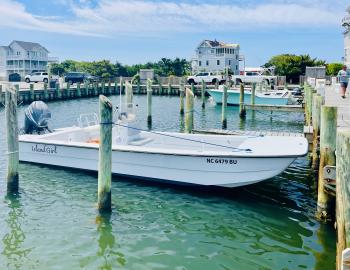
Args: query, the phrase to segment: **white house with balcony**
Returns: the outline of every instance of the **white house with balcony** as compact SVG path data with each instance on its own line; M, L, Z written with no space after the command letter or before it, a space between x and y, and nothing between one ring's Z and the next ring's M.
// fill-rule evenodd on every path
M196 50L196 56L192 58L191 64L192 68L192 73L196 74L199 72L212 72L217 73L224 72L228 67L234 75L239 74L239 50L240 48L238 44L230 44L218 41L204 40L199 45Z
M19 41L14 40L7 46L0 46L0 80L8 80L9 76L14 73L18 73L21 77L23 79L26 75L36 71L46 71L49 59L48 56L49 51L44 47L38 43Z
M347 16L343 18L342 22L342 26L345 28L344 35L344 64L346 64L349 68L350 66L350 5L347 10L348 14Z

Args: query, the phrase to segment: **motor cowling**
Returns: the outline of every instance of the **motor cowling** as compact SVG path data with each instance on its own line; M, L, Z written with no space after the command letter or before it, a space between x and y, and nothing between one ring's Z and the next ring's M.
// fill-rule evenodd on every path
M24 133L27 134L41 134L45 133L50 132L49 128L48 127L48 121L51 117L51 113L48 108L48 107L44 102L40 101L33 101L25 111L24 128Z

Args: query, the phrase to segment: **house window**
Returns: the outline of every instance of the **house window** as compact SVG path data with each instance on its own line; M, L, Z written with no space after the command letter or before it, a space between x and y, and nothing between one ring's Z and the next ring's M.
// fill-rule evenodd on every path
M220 65L220 60L217 60L217 65Z
M238 60L238 56L239 57L237 53L236 58L236 60Z
M17 51L17 55L20 55L20 51Z
M207 59L206 64L206 66L209 66L209 61Z
M231 64L231 60L229 60L229 67Z
M214 48L213 50L212 48L211 53L214 54L215 52Z
M236 65L236 70L238 70L238 65Z
M199 61L199 66L201 66L201 61Z

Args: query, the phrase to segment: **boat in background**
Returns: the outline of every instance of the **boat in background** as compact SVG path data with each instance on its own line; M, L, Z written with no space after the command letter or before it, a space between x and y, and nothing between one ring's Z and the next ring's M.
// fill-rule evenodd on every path
M292 95L290 91L286 90L270 90L272 91L256 92L255 95L255 105L286 105L290 103ZM227 94L228 94L227 99L227 104L232 105L239 105L240 95L240 89L228 89ZM223 86L218 89L207 89L208 92L213 98L216 103L221 104L222 102L223 90ZM245 89L244 94L244 98L245 102L250 102L252 94L250 88L249 90Z

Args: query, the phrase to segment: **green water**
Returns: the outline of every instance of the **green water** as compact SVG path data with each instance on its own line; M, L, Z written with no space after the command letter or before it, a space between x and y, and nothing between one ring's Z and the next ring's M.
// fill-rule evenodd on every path
M314 217L315 204L314 195L314 184L305 158L297 159L286 172L277 177L259 184L235 189L206 189L197 187L191 188L114 178L112 188L113 211L111 215L100 216L95 207L97 196L97 175L74 170L29 164L20 164L20 194L8 198L5 193L5 174L6 166L4 127L4 111L0 110L0 205L0 269L319 269L335 269L335 236L333 228L319 223ZM302 115L292 113L274 113L271 118L269 113L248 113L245 122L240 121L235 107L229 107L228 129L302 131ZM97 111L97 98L49 103L53 116L53 127L68 126L74 124L79 114ZM153 101L154 108L153 125L154 130L178 130L182 128L178 110L178 97L155 97ZM220 115L221 107L208 104L206 110L202 111L198 99L196 103L195 128L220 128ZM139 122L146 128L145 106L146 98L138 95L135 99L139 106ZM19 109L19 122L23 120L23 108ZM114 96L113 101L117 105L118 98Z

